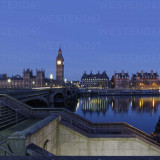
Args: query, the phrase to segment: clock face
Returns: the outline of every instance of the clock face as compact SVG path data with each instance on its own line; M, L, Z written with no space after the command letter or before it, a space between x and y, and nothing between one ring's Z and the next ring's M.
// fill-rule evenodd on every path
M60 65L61 65L61 61L57 61L57 64Z

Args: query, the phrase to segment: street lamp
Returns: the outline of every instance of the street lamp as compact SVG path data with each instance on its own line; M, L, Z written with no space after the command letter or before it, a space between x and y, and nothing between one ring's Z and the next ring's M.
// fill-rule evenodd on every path
M10 89L11 87L11 79L9 79L7 80L9 87Z
M67 81L67 79L65 79L65 84Z
M52 90L52 84L53 78L53 74L50 74L50 87Z
M32 82L32 87L36 86L35 85L35 81Z

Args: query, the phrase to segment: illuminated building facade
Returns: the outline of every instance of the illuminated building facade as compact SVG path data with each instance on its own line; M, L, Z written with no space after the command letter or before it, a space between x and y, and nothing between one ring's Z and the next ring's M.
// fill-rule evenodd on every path
M10 77L7 77L7 74L4 74L0 75L0 88L28 88L41 87L46 84L45 73L45 71L43 69L39 70L37 68L36 72L36 76L33 75L33 71L30 69L28 69L23 71L23 77L22 77L19 75L14 76Z
M131 82L131 88L142 89L159 89L159 77L158 73L154 73L152 69L151 72L152 73L147 73L146 71L145 74L143 70L142 69L141 73L136 72L138 73L132 75Z
M109 78L106 73L107 72L103 72L101 75L99 72L97 74L93 74L92 71L90 74L86 74L86 72L85 72L82 77L81 80L81 87L86 88L95 88L106 89L108 88Z
M72 81L71 83L75 86L79 88L80 88L80 82L78 81Z
M114 87L117 89L128 89L129 87L129 81L130 83L129 74L128 73L124 73L124 69L122 72L123 73L116 73L116 71L113 78L114 80Z

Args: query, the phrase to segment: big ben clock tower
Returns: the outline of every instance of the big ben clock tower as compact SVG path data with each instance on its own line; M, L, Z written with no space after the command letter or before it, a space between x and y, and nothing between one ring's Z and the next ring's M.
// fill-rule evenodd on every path
M64 59L62 55L62 51L61 48L59 48L58 55L56 59L56 80L58 84L63 84L64 80Z

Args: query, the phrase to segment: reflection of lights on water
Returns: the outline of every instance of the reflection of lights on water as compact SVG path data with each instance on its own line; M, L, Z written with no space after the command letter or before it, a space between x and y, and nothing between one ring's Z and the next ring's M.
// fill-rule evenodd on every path
M155 107L155 99L153 97L153 107Z
M108 111L108 108L115 111L116 113L118 108L118 113L120 108L124 110L119 112L124 112L125 106L130 107L138 109L142 112L147 109L147 112L155 110L154 109L154 107L157 110L157 108L156 108L160 103L160 97L147 97L135 98L136 102L134 102L134 98L131 98L130 102L127 98L127 100L125 104L124 105L124 100L122 101L118 99L118 100L114 102L114 100L108 98L108 101L106 101L106 97L104 98L93 98L91 97L89 101L89 97L83 99L79 99L79 100L76 106L76 110L77 112L80 108L85 112L95 112L104 111ZM141 109L143 108L144 110ZM158 105L157 104L158 102Z
M76 111L77 111L80 105L79 106L79 101L77 104Z
M142 103L140 99L140 105L139 103L140 109L142 107Z

